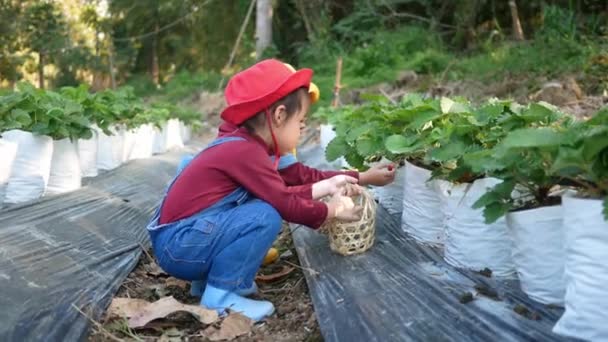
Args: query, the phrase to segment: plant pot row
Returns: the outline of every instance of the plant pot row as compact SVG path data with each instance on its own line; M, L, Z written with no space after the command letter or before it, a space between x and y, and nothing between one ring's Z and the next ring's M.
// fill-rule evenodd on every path
M72 191L81 187L81 178L86 177L96 177L99 170L111 170L130 160L148 158L155 154L163 153L172 148L181 148L191 137L191 129L178 119L170 119L159 129L147 123L131 130L119 126L111 127L112 135L107 135L97 127L93 127L93 135L90 139L73 141L69 139L55 140L47 136L41 136L20 130L13 130L1 133L0 144L0 203L14 204L34 200L45 195L57 194Z
M441 180L431 180L431 171L406 162L405 169L402 229L421 243L443 247L445 261L452 266L478 271L489 267L497 277L518 277L523 291L531 298L541 303L565 307L565 312L554 328L554 333L589 340L608 340L608 288L608 223L604 220L601 200L580 198L575 192L566 192L562 197L562 204L512 212L492 224L485 223L482 209L473 209L472 205L487 191L502 180L487 178L464 184L455 184Z

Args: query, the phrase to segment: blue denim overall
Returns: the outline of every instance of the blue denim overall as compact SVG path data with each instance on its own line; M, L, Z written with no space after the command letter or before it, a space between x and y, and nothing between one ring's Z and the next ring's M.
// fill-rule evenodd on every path
M281 228L282 220L278 212L269 204L253 196L241 186L211 206L189 217L166 224L159 224L160 212L168 192L179 175L194 157L188 156L182 160L176 176L170 184L161 203L147 227L152 243L153 250L160 267L169 274L177 278L194 281L201 280L218 288L231 291L251 288L258 269L267 251L272 245ZM222 137L213 141L202 151L224 143L246 140L240 137ZM280 157L279 169L295 163L293 155L289 158Z

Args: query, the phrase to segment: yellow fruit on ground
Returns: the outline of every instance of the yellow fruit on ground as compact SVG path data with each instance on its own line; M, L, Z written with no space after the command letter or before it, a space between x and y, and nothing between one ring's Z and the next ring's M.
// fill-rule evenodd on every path
M279 257L279 255L278 250L274 248L270 248L267 253L264 259L262 264L265 266L270 264L276 261Z

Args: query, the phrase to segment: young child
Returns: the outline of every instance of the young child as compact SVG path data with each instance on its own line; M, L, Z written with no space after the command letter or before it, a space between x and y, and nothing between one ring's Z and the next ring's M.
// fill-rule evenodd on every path
M394 170L387 165L375 167L363 173L322 171L306 167L289 154L297 145L313 96L308 93L313 72L309 69L294 71L280 61L265 60L235 75L229 82L225 91L227 107L220 115L224 121L217 138L187 164L182 165L148 227L154 252L161 268L174 277L193 281L193 287L204 288L200 304L221 313L228 309L239 312L257 321L273 313L274 308L271 302L246 298L258 290L253 280L266 253L279 233L283 220L301 224L316 229L329 219L356 220L362 208L353 207L349 194L353 184L382 186L394 181ZM327 203L316 200L329 195L333 198Z

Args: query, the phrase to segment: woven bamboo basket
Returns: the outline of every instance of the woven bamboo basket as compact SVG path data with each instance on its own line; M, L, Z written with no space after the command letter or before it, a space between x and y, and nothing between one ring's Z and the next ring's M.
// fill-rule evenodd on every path
M323 228L327 231L331 250L345 256L362 253L371 248L375 240L375 231L376 203L370 193L365 189L361 189L361 194L354 199L355 204L364 207L359 221L347 222L332 220L326 223Z

